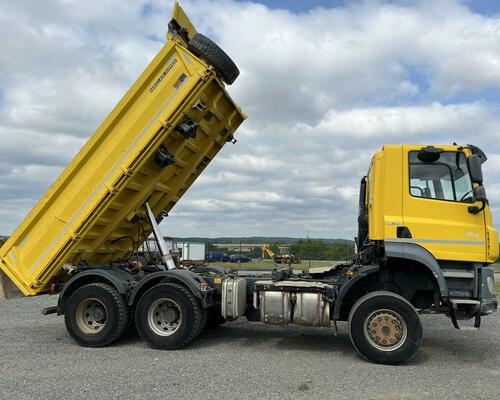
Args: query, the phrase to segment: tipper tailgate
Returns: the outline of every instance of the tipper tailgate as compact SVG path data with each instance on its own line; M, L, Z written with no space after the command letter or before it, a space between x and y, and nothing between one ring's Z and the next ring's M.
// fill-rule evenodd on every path
M150 226L144 223L144 203L148 201L154 212L159 218L171 209L234 133L245 118L245 114L231 99L212 68L191 53L179 38L170 39L69 165L49 189L0 250L0 267L24 295L35 295L47 291L51 279L58 274L65 263L103 263L127 257L132 251L132 242L122 238L129 237L142 239L150 234ZM0 274L0 296L4 296L8 285L5 275ZM195 127L186 132L182 127Z

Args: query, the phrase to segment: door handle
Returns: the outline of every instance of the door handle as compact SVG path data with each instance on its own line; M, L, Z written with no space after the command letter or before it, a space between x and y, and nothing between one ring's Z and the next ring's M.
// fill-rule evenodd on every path
M412 238L412 236L411 232L408 227L403 226L399 226L398 228L397 226L397 238Z

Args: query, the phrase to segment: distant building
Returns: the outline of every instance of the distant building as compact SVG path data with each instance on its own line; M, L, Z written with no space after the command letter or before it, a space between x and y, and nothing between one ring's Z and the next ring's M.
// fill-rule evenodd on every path
M216 243L212 245L218 249L224 249L229 251L238 252L241 250L243 252L249 252L257 248L261 248L262 247L262 243L240 243Z
M170 237L164 237L167 249L172 255L177 255L180 261L184 261L203 262L205 258L205 251L206 245L204 242L200 242L180 240L178 241ZM151 237L138 249L142 252L158 252L155 238Z

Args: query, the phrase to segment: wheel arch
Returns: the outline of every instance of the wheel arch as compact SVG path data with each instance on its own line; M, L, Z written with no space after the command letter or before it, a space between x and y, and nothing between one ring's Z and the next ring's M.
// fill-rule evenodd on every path
M449 293L448 286L444 275L438 262L430 252L418 244L401 240L394 241L386 240L384 243L385 253L387 257L395 259L411 260L427 268L434 277L438 286L440 297L444 298L448 297Z
M437 290L441 297L446 297L448 293L448 287L440 266L431 254L421 247L409 247L414 251L404 253L392 251L383 266L375 265L363 266L349 281L342 285L337 296L332 316L333 320L345 320L356 300L367 293L366 288L373 290L388 290L400 294L416 307L420 304L433 299L428 297L422 298Z
M127 272L119 270L114 270L97 269L93 270L89 270L77 273L77 274L64 284L62 291L60 293L58 303L58 314L60 315L64 314L64 307L67 300L76 290L88 284L100 282L108 284L117 290L118 293L126 297L130 289L133 285L133 280Z
M206 281L201 276L188 270L181 269L158 272L152 274L140 281L130 294L128 301L129 306L135 305L142 295L151 288L161 282L179 283L188 288L196 298L200 299L201 303L204 308L211 304L208 297L204 291L202 294L201 285L206 286Z
M369 265L367 266L363 266L349 281L342 285L336 298L333 312L332 317L333 320L339 320L344 313L346 308L350 306L343 301L356 289L360 287L367 277L372 277L380 271L380 267L377 265Z

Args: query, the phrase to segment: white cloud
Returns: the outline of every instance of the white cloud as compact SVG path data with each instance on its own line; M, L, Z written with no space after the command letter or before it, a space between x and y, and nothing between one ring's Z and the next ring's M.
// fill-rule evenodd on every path
M500 98L482 99L483 91L500 93L500 18L476 15L458 0L388 3L380 1L350 2L333 9L320 8L299 14L268 8L260 4L222 0L181 1L200 31L214 38L240 66L241 75L229 91L250 116L237 134L237 146L227 145L171 213L162 229L172 235L270 235L352 237L355 233L358 182L367 169L372 153L386 143L474 143L484 148L490 157L485 169L487 189L492 205L500 203L500 145L497 139L500 128ZM170 5L163 0L152 0L151 13L141 13L146 1L19 1L0 4L0 35L3 39L0 61L0 88L5 97L0 105L0 233L9 233L63 168L161 46L169 20ZM499 220L500 207L492 206Z

